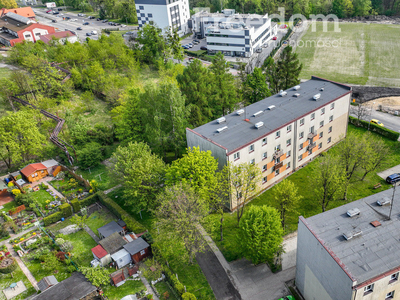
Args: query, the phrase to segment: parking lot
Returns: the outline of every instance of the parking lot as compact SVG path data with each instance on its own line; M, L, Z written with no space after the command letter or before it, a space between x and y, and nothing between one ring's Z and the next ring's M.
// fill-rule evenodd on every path
M86 34L93 31L97 31L97 35L90 36L91 39L97 39L102 30L106 28L116 28L116 26L111 26L101 21L96 21L96 19L89 19L88 16L81 17L76 13L62 11L58 14L55 15L50 13L46 13L47 8L33 8L39 23L55 27L56 28L61 31L68 30L73 31L76 33L80 40L84 40L87 37ZM122 24L123 25L119 26L121 30L125 30L122 26L126 26ZM64 20L63 17L69 17L69 20ZM77 30L78 26L82 28L82 30ZM88 22L88 25L84 25L82 24ZM54 19L57 22L53 22Z

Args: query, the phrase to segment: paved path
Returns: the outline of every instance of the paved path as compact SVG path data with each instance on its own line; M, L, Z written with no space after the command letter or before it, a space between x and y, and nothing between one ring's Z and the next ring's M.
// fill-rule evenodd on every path
M104 191L104 194L107 194L113 191L118 188L122 187L122 184L117 184L119 185L115 186L114 187Z
M141 275L143 274L139 274L140 278L142 282L145 286L148 292L149 293L153 295L153 300L159 300L158 296L156 295L155 294L153 290L147 280L144 276Z
M84 227L84 230L94 239L96 243L98 243L100 239L99 238L86 224Z
M6 246L8 250L15 259L23 272L34 288L38 291L37 281L29 270L25 265L21 259L14 250L10 243L9 244L7 241Z
M376 174L380 177L385 180L386 180L386 178L390 175L394 174L395 173L400 173L400 165L398 165L393 167L378 173Z

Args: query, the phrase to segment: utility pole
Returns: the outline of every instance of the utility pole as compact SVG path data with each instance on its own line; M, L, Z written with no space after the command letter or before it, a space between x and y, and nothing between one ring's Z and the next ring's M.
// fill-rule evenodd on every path
M393 191L391 204L390 209L389 216L389 220L391 219L392 207L393 207L394 199L395 191L396 183L394 183L393 186Z

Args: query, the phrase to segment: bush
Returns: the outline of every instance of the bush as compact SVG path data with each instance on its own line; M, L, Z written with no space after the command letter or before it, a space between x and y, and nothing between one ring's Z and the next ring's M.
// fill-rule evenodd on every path
M80 207L85 207L90 205L98 201L99 199L98 195L96 194L94 194L90 196L80 201L79 200Z
M355 117L349 116L349 122L354 125L358 127L362 127L368 129L368 127L370 131L375 132L379 134L392 140L396 141L399 139L400 133L397 132L378 125L363 120L359 120Z
M183 294L182 295L182 300L196 300L197 298L191 293L187 292Z
M104 205L112 212L125 222L129 230L135 233L140 233L146 231L146 228L137 221L116 203L102 192L98 192L97 194L100 201L103 205Z
M44 225L47 226L60 220L63 216L61 211L59 211L55 213L48 216L44 218L43 219Z
M17 264L14 258L10 257L7 258L3 260L2 261L3 264L7 263L8 264L4 267L0 268L0 273L4 274L8 274L16 270L17 266Z
M70 203L72 206L75 213L79 212L81 208L80 203L80 201L76 198L72 200L71 199Z
M69 203L65 203L59 206L60 211L62 214L62 216L66 218L72 215L72 209Z

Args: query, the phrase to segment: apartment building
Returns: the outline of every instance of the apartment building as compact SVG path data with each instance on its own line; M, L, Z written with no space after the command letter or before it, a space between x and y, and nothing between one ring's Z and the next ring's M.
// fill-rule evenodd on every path
M198 38L202 38L206 37L208 53L212 54L222 52L224 55L249 57L265 43L273 37L277 32L277 23L272 23L267 13L263 16L255 14L236 14L234 9L226 9L219 13L210 13L205 11L201 11L193 15L191 19L191 24L193 32Z
M306 219L300 216L298 231L296 277L296 286L306 300L322 299L327 300L374 300L399 299L400 295L399 273L400 269L400 258L399 254L400 246L400 208L399 204L400 198L397 192L392 203L393 190L387 190L347 204Z
M351 91L351 87L313 76L312 79L241 109L194 129L186 128L187 143L188 147L199 146L202 151L210 150L221 168L229 162L236 164L245 163L252 163L257 165L262 172L262 178L259 189L264 190L279 181L310 161L324 151L328 149L346 135ZM229 207L233 211L236 207L236 200L232 198Z
M147 23L153 24L164 30L171 27L178 30L178 34L182 36L190 32L188 21L190 17L189 0L135 0L135 4L137 13L139 27L143 27Z

